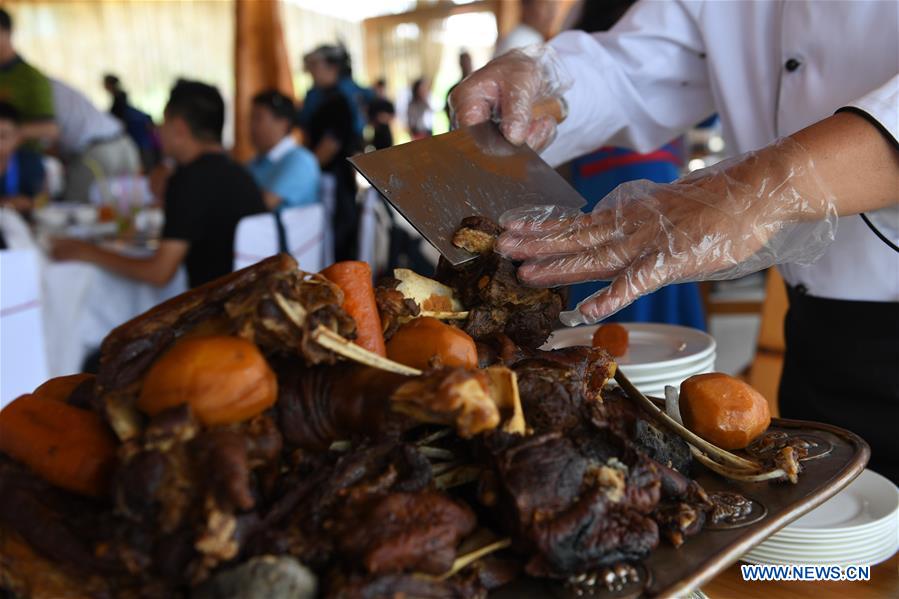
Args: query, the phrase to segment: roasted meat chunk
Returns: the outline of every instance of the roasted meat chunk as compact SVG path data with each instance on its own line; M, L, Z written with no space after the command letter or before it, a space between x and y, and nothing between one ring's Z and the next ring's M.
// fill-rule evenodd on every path
M282 442L280 433L270 418L264 414L239 425L202 430L191 416L188 406L180 406L161 413L152 419L142 435L123 445L120 451L120 466L114 480L115 512L130 525L122 529L119 542L128 554L133 568L143 569L154 564L161 573L195 583L204 580L214 567L237 556L242 540L239 535L238 519L240 514L256 507L265 490L261 486L262 477L253 474L277 467ZM134 534L146 530L155 532L152 536Z
M337 577L331 581L331 586L327 595L330 599L403 599L407 598L426 599L485 599L488 591L475 579L466 578L462 579L452 578L448 580L439 580L406 574L389 574L380 576L343 578Z
M341 554L358 560L370 574L378 574L414 571L437 575L449 570L456 555L456 548L460 540L472 532L476 524L474 513L467 507L438 492L425 491L416 493L392 493L347 504L338 522L338 547Z
M473 253L480 254L487 254L493 252L495 242L502 230L496 223L482 216L471 216L463 219L459 228L455 233L452 240L454 245Z
M585 347L571 347L558 350L543 352L534 352L534 357L526 358L515 363L511 368L516 372L526 422L535 432L565 431L578 426L586 419L592 404L600 401L600 395L605 382L613 376L616 365L604 350Z
M404 322L419 315L421 307L413 300L404 296L402 292L397 288L401 282L393 277L381 280L375 290L376 301L383 329L385 341L389 340Z
M500 231L498 226L479 218L475 226L466 218L457 234L457 241L480 255L476 258L457 267L442 258L438 264L435 278L453 289L455 295L470 314L462 325L463 329L476 340L484 339L498 333L506 333L514 342L527 347L536 348L546 341L557 321L564 304L561 290L555 289L542 289L527 287L518 281L515 266L512 262L492 252L492 245Z
M654 463L609 431L589 430L573 430L566 434L555 432L523 437L494 433L485 442L493 464L491 487L495 494L494 511L508 532L518 539L529 555L526 571L535 576L565 577L625 559L635 559L645 555L658 543L658 527L648 515L655 509L660 497L660 479Z

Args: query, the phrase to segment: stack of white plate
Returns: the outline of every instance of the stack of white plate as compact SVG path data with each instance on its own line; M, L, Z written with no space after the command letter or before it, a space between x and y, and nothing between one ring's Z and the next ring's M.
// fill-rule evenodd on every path
M696 374L713 372L716 355L716 342L710 335L699 330L675 325L652 323L620 323L628 330L629 336L628 352L623 356L616 358L619 367L628 378L643 394L663 397L666 384L678 387L683 380ZM599 325L556 330L548 340L544 348L551 349L577 345L591 345L593 334Z
M842 566L855 565L875 565L888 559L899 550L899 489L885 477L866 469L861 475L842 491L820 506L789 525L743 556L743 561L764 564L822 564Z

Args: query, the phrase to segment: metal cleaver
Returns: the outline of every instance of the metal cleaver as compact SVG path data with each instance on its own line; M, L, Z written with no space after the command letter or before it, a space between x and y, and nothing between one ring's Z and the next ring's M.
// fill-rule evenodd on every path
M474 254L453 245L451 240L462 219L474 215L486 216L495 221L508 209L526 205L549 204L575 208L581 208L586 202L560 175L527 146L515 146L506 140L495 123L489 121L483 123L385 149L351 157L349 162L454 266L475 258Z

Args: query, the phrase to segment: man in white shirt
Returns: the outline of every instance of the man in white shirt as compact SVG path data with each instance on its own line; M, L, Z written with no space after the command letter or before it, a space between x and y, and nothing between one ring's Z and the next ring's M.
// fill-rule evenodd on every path
M511 50L522 48L544 42L546 34L549 30L556 15L556 0L521 0L521 22L507 34L497 42L494 53L495 58Z
M54 116L58 129L56 145L66 165L64 200L82 202L87 201L91 185L99 178L138 174L141 168L139 153L135 144L126 133L121 123L114 116L99 110L83 93L52 77L50 81L53 94Z
M543 211L541 219L506 224L553 230L536 241L515 230L500 242L500 250L526 261L518 273L522 279L542 286L605 278L613 280L605 292L580 306L572 321L598 321L644 293L671 282L717 278L778 264L788 285L791 306L785 325L788 345L779 399L784 416L833 422L861 434L872 446L872 466L899 482L899 440L892 430L899 417L899 131L899 5L895 2L720 2L681 0L637 3L609 33L565 32L550 42L551 51L510 54L495 60L455 89L451 100L458 121L465 125L500 115L502 131L511 141L545 149L542 156L555 165L605 143L647 151L717 111L728 143L736 152L759 151L734 163L696 174L669 186L624 185L597 206L598 213L559 225L546 224L553 211ZM553 95L564 98L570 115L558 128L547 118L530 119L532 105ZM821 254L814 264L801 264Z

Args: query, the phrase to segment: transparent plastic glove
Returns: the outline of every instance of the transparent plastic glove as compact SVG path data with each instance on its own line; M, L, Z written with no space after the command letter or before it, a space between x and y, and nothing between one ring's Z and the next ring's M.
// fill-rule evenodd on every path
M532 110L535 105L550 98L561 98L564 91L570 87L571 79L551 47L542 44L519 50L513 50L493 60L458 84L449 97L449 104L455 126L473 125L491 119L497 120L504 136L515 145L526 143L535 150L540 150L550 143L556 134L556 121L548 116L532 117Z
M511 259L524 261L517 274L525 284L546 287L598 280L612 280L610 285L579 304L576 309L562 314L562 322L569 326L596 322L613 314L641 296L670 283L737 278L783 262L807 264L817 259L835 237L837 214L832 195L821 183L809 154L796 142L786 137L771 146L696 172L671 184L658 184L643 180L623 184L603 199L589 215L549 206L529 206L506 212L499 221L506 230L497 243L497 251Z

